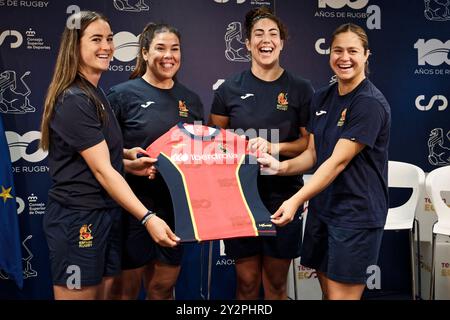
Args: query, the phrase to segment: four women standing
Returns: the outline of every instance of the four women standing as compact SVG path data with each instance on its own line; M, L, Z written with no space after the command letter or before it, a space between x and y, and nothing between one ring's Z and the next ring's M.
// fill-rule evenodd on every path
M385 98L366 77L365 68L369 56L368 41L364 30L353 24L342 25L333 35L330 62L339 82L314 94L310 82L283 69L279 60L287 35L285 26L267 7L252 9L245 17L246 45L252 56L251 68L226 80L214 95L210 123L226 128L241 129L248 134L250 149L269 153L259 159L266 173L285 177L263 176L258 177L259 191L266 206L274 213L273 222L279 226L276 238L240 238L226 241L226 253L237 261L237 299L257 299L262 285L265 299L285 299L287 273L291 260L300 255L302 203L311 198L301 263L317 269L324 296L330 299L360 298L364 288L366 268L377 260L387 208L387 148L389 140L390 110ZM65 29L53 79L47 96L42 126L42 147L49 150L49 163L52 180L44 226L50 251L55 298L107 298L106 292L111 292L112 277L120 274L120 264L125 270L115 283L114 290L123 298L136 298L143 280L149 299L171 299L181 262L181 246L176 246L178 239L168 227L173 225L173 210L168 188L153 166L155 159L137 157L146 147L178 122L203 121L203 107L198 96L175 80L181 58L180 36L177 30L166 24L148 24L142 32L136 68L128 81L111 88L107 99L97 84L102 72L107 70L114 50L111 29L107 18L94 12L82 12L73 17L81 22L81 29ZM83 272L81 289L71 290L68 286L67 267L77 264ZM314 167L318 168L307 186L303 188L300 174ZM128 212L122 222L118 204ZM125 170L129 188L121 174ZM268 154L279 156L281 164Z

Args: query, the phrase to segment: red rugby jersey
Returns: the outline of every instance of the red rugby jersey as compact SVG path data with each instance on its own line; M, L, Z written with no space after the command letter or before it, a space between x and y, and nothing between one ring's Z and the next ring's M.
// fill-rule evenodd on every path
M276 235L275 227L270 220L270 214L261 201L257 187L257 176L259 172L259 167L254 156L247 151L247 141L235 134L221 129L197 125L191 126L196 134L189 132L183 124L179 123L151 144L146 150L151 157L159 159L156 165L169 188L175 212L175 233L180 237L182 242L198 241L263 235L272 236Z

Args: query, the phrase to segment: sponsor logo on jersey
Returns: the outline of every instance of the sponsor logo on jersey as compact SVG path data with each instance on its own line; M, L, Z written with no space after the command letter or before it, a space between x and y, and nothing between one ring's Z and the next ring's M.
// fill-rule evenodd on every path
M319 116L323 115L327 113L327 111L323 110L319 110L321 111L316 111L315 115L318 116Z
M176 162L191 163L201 161L209 162L214 163L218 162L220 163L225 160L234 160L238 158L237 154L229 153L225 153L203 154L193 154L181 153L171 154L171 159Z
M258 224L258 227L263 228L271 228L272 226L272 224L270 223L262 223Z

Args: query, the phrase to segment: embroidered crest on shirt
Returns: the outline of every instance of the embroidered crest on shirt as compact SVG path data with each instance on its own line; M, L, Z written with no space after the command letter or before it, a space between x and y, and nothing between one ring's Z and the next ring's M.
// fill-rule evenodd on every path
M225 154L228 153L227 146L226 144L219 143L218 145L218 149Z
M92 224L86 225L88 224L83 224L85 225L82 225L79 231L79 247L81 248L85 248L92 247L93 241L92 231L91 228Z
M288 104L287 93L280 92L277 98L277 109L283 111L287 111L288 107Z
M337 126L339 127L344 125L346 117L347 108L346 108L341 112L341 116L338 122L337 121Z
M179 116L182 117L188 117L188 113L189 111L187 106L186 105L185 101L179 100L178 102L179 112Z

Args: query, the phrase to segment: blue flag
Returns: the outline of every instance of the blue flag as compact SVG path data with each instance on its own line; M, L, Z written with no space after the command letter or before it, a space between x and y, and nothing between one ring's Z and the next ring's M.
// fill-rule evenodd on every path
M20 237L16 203L9 149L7 143L1 116L0 119L0 205L0 272L16 282L19 288L23 288L22 258Z

